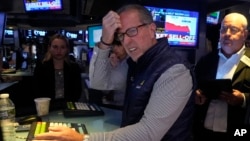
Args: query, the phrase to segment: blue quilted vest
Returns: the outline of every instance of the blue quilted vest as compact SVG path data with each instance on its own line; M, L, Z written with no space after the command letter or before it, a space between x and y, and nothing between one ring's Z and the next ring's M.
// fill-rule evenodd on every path
M183 64L190 69L190 65L185 61L183 59L180 55L176 54L175 49L169 47L167 39L160 39L156 45L148 50L145 54L138 59L137 63L132 61L131 59L128 60L129 70L128 69L127 88L126 95L121 127L137 123L141 119L143 115L151 94L154 84L161 75L165 71L172 66L176 64ZM174 124L166 134L162 140L187 141L191 134L192 114L194 106L194 99L195 98L191 97L187 104L180 116Z

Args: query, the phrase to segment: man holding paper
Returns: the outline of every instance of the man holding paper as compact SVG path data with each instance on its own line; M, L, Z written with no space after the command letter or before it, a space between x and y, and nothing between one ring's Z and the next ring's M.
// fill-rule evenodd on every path
M196 102L197 108L194 123L194 140L200 141L200 140L204 141L217 139L220 138L228 140L233 136L233 132L238 128L242 127L246 125L245 120L246 113L248 105L250 88L250 49L245 47L244 43L248 35L247 24L247 20L245 16L241 14L237 13L231 13L225 16L221 24L220 33L219 46L217 50L212 52L200 59L196 66L195 72L197 77L198 87L196 94ZM221 91L217 98L213 99L207 97L199 86L199 82L203 82L206 80L214 80L217 79L232 79L232 92Z

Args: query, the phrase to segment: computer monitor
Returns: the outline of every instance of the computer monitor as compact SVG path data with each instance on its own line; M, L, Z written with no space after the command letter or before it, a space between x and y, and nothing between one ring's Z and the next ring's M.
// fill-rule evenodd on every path
M63 0L38 0L40 1L34 0L36 1L32 0L23 0L24 6L25 11L28 12L35 12L50 11L54 11L63 10Z
M219 23L220 13L220 11L214 11L216 12L209 13L207 16L206 20L208 24L215 24L215 25Z
M87 27L88 35L88 47L90 48L94 48L96 43L97 43L99 42L102 35L102 25L91 25L93 26L89 26Z
M197 48L198 46L199 23L199 12L197 11L186 10L180 9L167 8L163 8L151 6L145 6L152 14L154 22L156 23L157 27L156 37L158 38L167 37L170 45L171 47L192 48Z
M5 29L4 31L4 35L3 44L6 44L4 45L9 44L14 44L14 30L10 29Z
M5 29L4 32L4 37L7 38L14 38L14 30L10 29Z
M43 30L33 30L33 35L37 37L42 37L46 36L47 31Z
M0 46L2 46L3 42L5 29L6 21L6 13L2 12L0 12Z
M74 41L79 41L83 42L84 36L84 30L76 30L72 31L68 30L61 30L61 34L68 38L69 39L70 39Z

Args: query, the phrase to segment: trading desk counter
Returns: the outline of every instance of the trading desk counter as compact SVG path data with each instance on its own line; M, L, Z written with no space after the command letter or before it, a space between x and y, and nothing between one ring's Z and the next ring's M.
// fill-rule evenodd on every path
M19 82L17 81L13 81L15 82L1 82L0 85L0 91L4 90L4 89L8 88L17 83Z
M65 118L63 115L62 111L57 111L51 112L48 116L42 117L43 121L58 122L66 122L81 123L85 124L86 127L89 133L96 132L100 132L111 131L115 129L119 128L121 121L121 111L102 107L102 111L103 110L105 114L102 116L81 117L69 118ZM28 134L28 132L17 132L16 137L17 135L16 141L25 141Z
M10 76L14 77L21 76L33 76L33 73L30 71L18 71L20 70L16 71L15 73L3 73L0 75L5 76Z

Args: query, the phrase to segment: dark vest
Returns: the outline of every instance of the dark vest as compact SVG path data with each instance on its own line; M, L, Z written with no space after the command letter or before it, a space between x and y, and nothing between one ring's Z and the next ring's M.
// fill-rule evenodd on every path
M123 127L129 125L137 123L142 118L145 109L148 103L154 84L161 75L163 73L169 68L176 64L183 64L190 69L190 65L181 58L184 58L175 53L175 49L169 47L166 39L160 39L156 45L151 48L142 56L138 59L137 63L133 62L130 58L128 61L129 66L127 84L127 89L124 109L123 113L123 117L121 126ZM166 134L162 140L174 140L178 139L183 138L183 141L187 141L187 136L190 136L192 115L194 102L193 99L195 98L190 98L190 99L180 116L174 124L169 130Z

